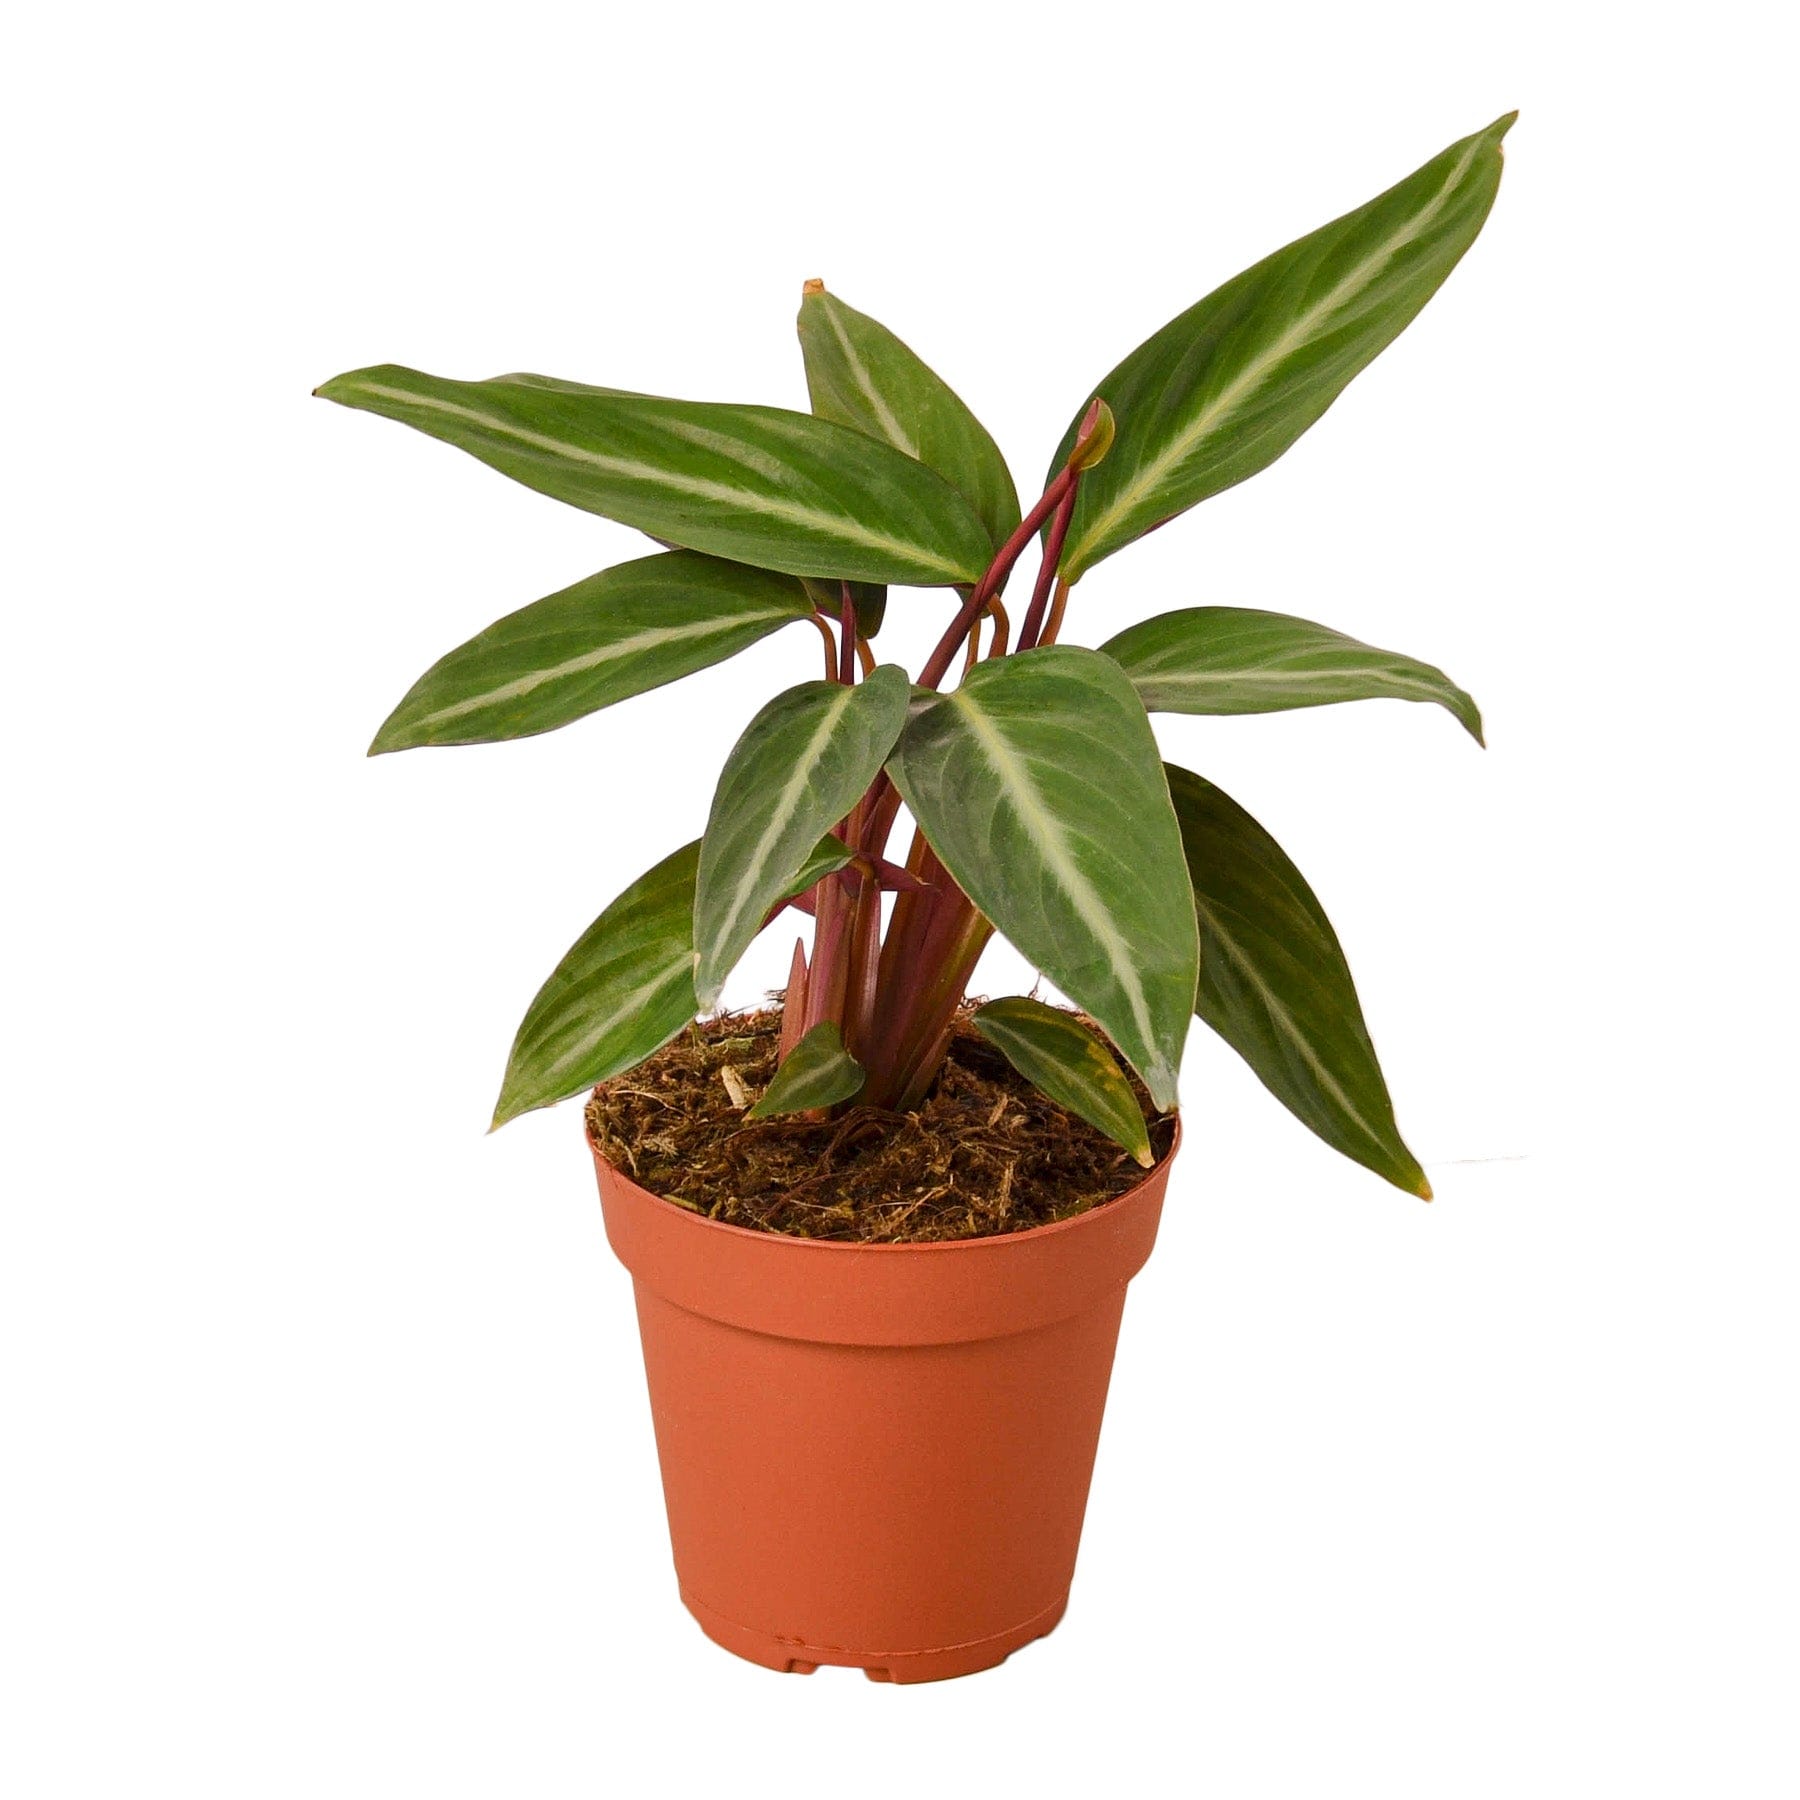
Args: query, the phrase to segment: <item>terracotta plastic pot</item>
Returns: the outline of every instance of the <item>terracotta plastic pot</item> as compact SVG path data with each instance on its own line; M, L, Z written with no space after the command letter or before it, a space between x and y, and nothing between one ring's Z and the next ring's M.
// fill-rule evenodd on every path
M1126 1289L1153 1247L1173 1152L1134 1190L1077 1218L1023 1233L946 1244L865 1246L810 1241L715 1223L645 1192L594 1152L608 1238L633 1279L676 1569L683 1600L709 1637L740 1656L773 1669L809 1673L821 1663L859 1667L876 1681L923 1682L987 1669L1057 1625L1067 1602Z

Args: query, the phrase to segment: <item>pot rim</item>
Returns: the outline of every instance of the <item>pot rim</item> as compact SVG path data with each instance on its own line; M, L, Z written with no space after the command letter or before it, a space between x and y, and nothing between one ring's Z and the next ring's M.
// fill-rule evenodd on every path
M1138 1196L1145 1184L1166 1173L1183 1143L1180 1109L1173 1114L1174 1130L1167 1152L1153 1163L1132 1186L1075 1215L1020 1231L982 1234L966 1238L923 1242L872 1242L807 1238L783 1232L758 1230L704 1217L641 1185L630 1172L610 1161L583 1119L584 1138L593 1156L622 1181L657 1200L668 1212L705 1231L758 1242L790 1245L804 1250L854 1254L883 1253L969 1253L984 1246L1011 1245L1040 1242L1072 1230Z

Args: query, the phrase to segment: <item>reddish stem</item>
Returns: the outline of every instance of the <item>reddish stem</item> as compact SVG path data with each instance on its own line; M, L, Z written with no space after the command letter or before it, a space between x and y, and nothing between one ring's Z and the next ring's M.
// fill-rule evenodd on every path
M848 579L840 582L841 593L840 616L840 636L837 680L847 687L855 682L857 664L855 652L857 633L853 597Z
M918 685L935 689L944 677L969 630L1035 534L1056 509L1076 479L1076 472L1065 466L1003 546L964 603L920 673Z
M1053 517L1031 601L1020 631L1018 649L1023 652L1037 646L1063 546L1069 527L1079 489L1079 472Z

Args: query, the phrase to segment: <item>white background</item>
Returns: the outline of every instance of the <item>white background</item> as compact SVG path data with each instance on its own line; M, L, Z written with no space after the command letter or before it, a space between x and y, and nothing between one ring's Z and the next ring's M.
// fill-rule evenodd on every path
M1792 119L1769 8L1596 6L990 7L46 7L13 26L3 119L7 173L5 1207L0 1249L0 1787L10 1796L560 1796L669 1789L750 1794L1787 1795L1796 1791L1795 1187L1792 1170ZM708 1645L676 1603L626 1281L607 1251L573 1105L482 1136L511 1030L541 978L606 899L699 827L721 755L772 688L814 674L815 638L796 628L723 668L536 742L363 761L371 731L425 664L499 614L639 550L633 534L543 499L397 427L308 399L330 373L389 358L464 377L523 367L655 392L805 405L791 314L812 274L905 335L990 422L1028 490L1098 375L1175 310L1516 105L1505 182L1487 231L1423 316L1279 465L1099 569L1079 590L1068 637L1092 642L1155 610L1210 601L1290 610L1442 664L1484 704L1486 755L1435 709L1386 703L1257 720L1167 720L1165 744L1261 815L1309 873L1349 949L1403 1120L1440 1194L1424 1208L1324 1151L1198 1028L1185 1067L1188 1131L1160 1246L1129 1307L1074 1601L1063 1628L992 1674L924 1690L764 1674ZM897 594L883 648L916 663L942 621L941 595ZM765 941L732 997L777 981L785 946Z

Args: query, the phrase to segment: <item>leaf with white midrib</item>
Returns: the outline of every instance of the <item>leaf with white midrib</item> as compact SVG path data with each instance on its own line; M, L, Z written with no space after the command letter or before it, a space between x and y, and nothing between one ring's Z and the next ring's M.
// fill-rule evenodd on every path
M1198 607L1166 613L1129 628L1100 647L1125 669L1148 710L1198 714L1252 714L1379 698L1434 702L1449 711L1479 743L1483 741L1480 714L1472 698L1435 667L1398 653L1378 649L1323 626L1286 615L1244 608Z
M1201 976L1194 1010L1238 1052L1275 1096L1329 1145L1403 1189L1430 1198L1429 1184L1398 1131L1390 1099L1341 945L1319 903L1297 868L1257 821L1213 784L1184 769L1168 764L1168 780L1193 885L1202 941Z
M911 688L904 669L882 664L854 688L822 681L801 684L780 694L758 713L729 755L713 799L702 847L695 907L695 981L701 1004L710 1007L772 906L786 897L823 836L846 815L877 776L905 720Z
M606 570L510 614L441 659L414 685L377 734L370 754L423 746L501 741L542 733L723 660L812 611L810 601L798 579L690 552L652 555Z
M883 324L853 308L819 284L808 283L797 323L814 415L866 432L934 469L962 493L987 529L993 549L1002 545L1021 519L1014 483L994 440L959 396L923 360Z
M1449 148L1374 200L1262 260L1168 323L1087 392L1104 396L1119 421L1116 440L1106 460L1085 478L1061 559L1062 572L1073 581L1099 560L1163 521L1254 474L1278 458L1325 412L1345 386L1399 334L1435 292L1477 235L1496 194L1509 115ZM1079 414L1065 434L1051 468L1060 469L1074 442Z
M857 1095L865 1082L865 1070L843 1047L840 1027L834 1021L823 1021L805 1034L784 1059L761 1098L747 1111L746 1118L756 1120L834 1105Z
M1143 1111L1122 1069L1104 1042L1076 1015L1025 996L989 1002L975 1010L971 1022L977 1032L1000 1050L1016 1070L1058 1104L1112 1138L1146 1169L1154 1163Z
M992 554L986 530L960 494L935 471L852 428L778 408L678 401L518 374L470 383L445 379L395 365L382 365L337 377L317 390L322 397L391 418L456 446L537 491L644 531L664 542L793 575L935 586L975 580Z
M889 768L933 849L983 915L1104 1029L1139 1072L1159 1108L1175 1104L1176 1070L1193 1000L1198 951L1192 897L1155 742L1141 704L1117 664L1091 650L1057 646L980 664L952 694L921 696Z
M571 947L533 1000L517 1032L493 1120L494 1128L523 1113L548 1105L627 1070L654 1053L696 1015L697 1003L693 988L692 914L700 845L697 839L665 859L619 896Z

